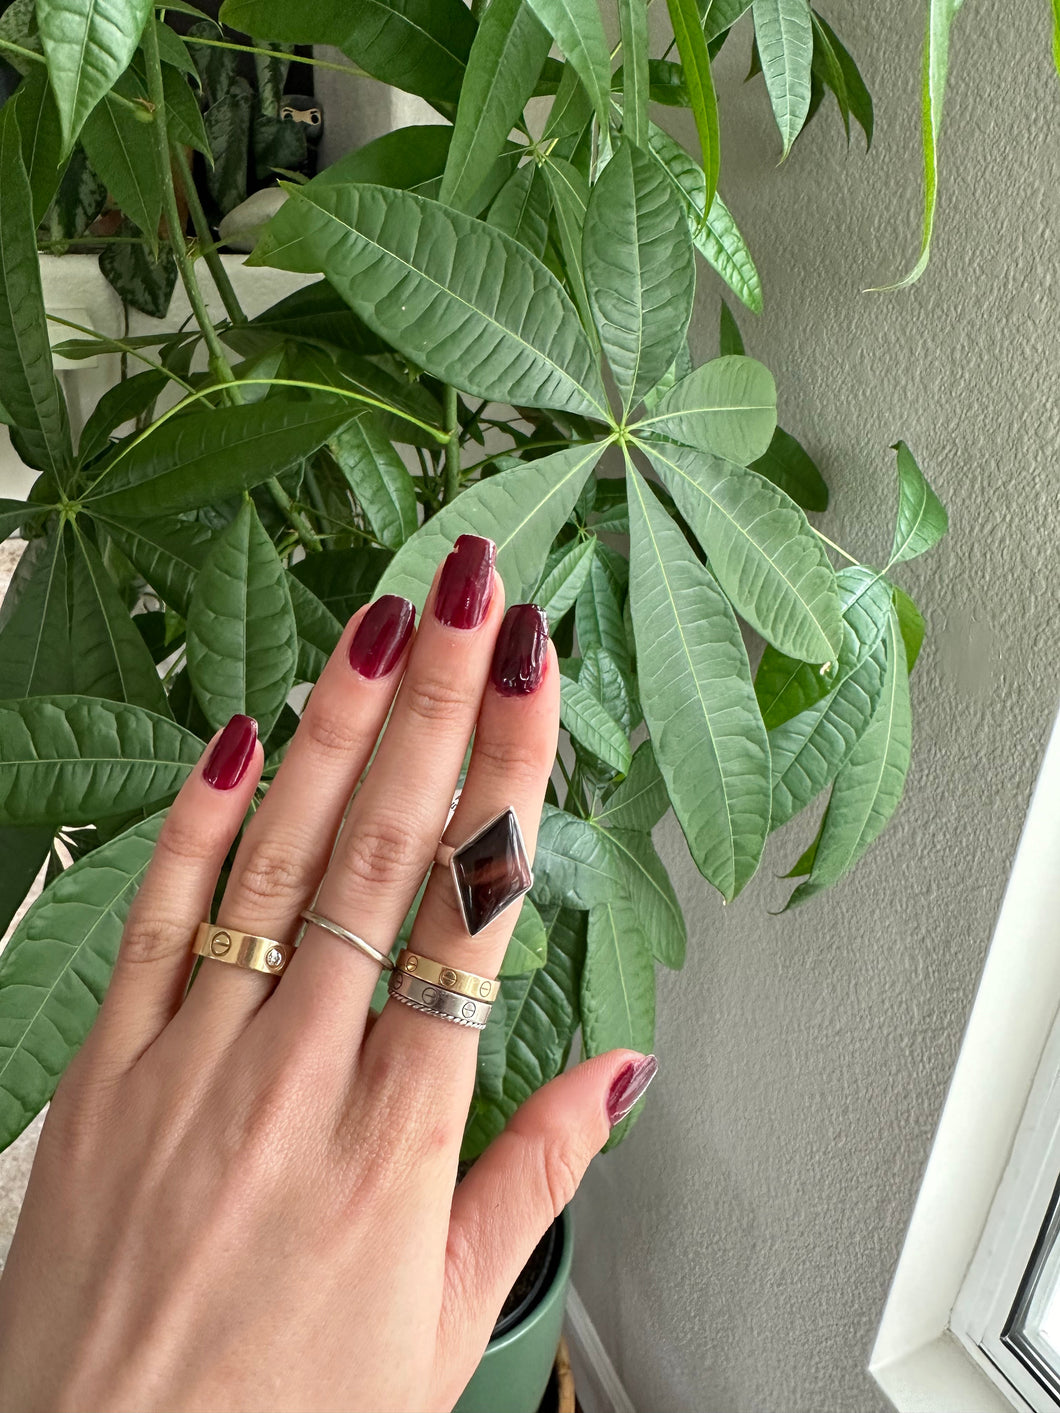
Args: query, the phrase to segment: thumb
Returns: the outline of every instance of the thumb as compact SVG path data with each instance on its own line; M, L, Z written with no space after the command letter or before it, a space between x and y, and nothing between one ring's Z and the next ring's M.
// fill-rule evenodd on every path
M451 1213L446 1278L439 1346L446 1367L441 1376L466 1368L469 1375L484 1349L504 1301L541 1237L574 1195L593 1156L605 1145L612 1128L628 1114L657 1072L656 1058L620 1049L589 1059L549 1082L521 1106L455 1190Z

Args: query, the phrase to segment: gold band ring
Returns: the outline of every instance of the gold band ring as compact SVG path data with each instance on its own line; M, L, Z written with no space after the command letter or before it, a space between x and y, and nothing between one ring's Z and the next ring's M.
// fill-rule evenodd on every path
M236 929L203 922L198 927L193 944L193 953L216 961L274 976L282 975L294 951L293 946L270 938L244 932Z
M481 1001L494 1002L500 989L499 981L447 966L404 948L398 956L396 967L400 971L417 976L426 982L437 985L457 994Z

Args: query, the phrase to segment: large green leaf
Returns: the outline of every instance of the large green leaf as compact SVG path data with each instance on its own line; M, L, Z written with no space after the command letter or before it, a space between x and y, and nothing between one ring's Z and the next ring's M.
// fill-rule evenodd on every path
M900 440L895 446L899 484L899 504L890 565L906 561L922 554L934 546L948 530L948 515L927 481L905 443Z
M675 38L684 69L684 78L700 142L705 183L704 204L709 206L716 192L720 167L720 147L717 105L711 68L711 61L696 0L666 0Z
M0 262L0 398L8 421L25 431L39 434L49 469L61 478L71 463L69 431L59 387L53 371L36 245L31 192L24 165L15 104L7 104L0 112Z
M623 133L635 146L646 147L648 136L649 86L650 79L648 21L646 0L618 0L622 53Z
M561 723L575 741L619 774L624 774L629 770L632 756L628 737L620 724L611 716L600 702L579 682L565 676L561 679L561 696L560 717Z
M151 126L140 122L126 104L142 97L142 88L131 74L118 79L113 92L126 102L107 93L83 124L82 141L90 161L123 212L142 231L153 252L157 249L158 231L162 205L162 176L156 160L155 143Z
M866 730L882 692L886 667L885 643L881 640L855 671L843 680L828 696L772 730L769 737L773 764L772 806L772 828L780 828L832 782Z
M403 461L391 443L369 418L357 418L345 425L330 439L329 448L369 521L374 534L381 544L396 550L417 531L418 509L414 482Z
M659 380L673 362L686 337L695 291L695 265L691 240L671 183L653 159L628 142L620 142L610 162L592 189L585 218L583 245L585 283L600 339L615 378L625 413Z
M645 740L635 751L630 769L626 777L593 816L593 822L616 828L649 832L662 818L670 807L666 786L658 767L650 740Z
M100 518L106 533L167 605L186 618L194 582L205 558L212 536L210 528L201 521L169 516L138 518L129 523L116 518Z
M165 370L149 368L142 372L121 380L104 393L86 422L79 441L78 458L81 464L91 461L109 446L112 433L122 424L138 417L154 404L162 390L168 385L169 380Z
M726 356L707 362L674 384L653 408L651 415L641 420L638 428L707 452L744 467L767 452L776 427L776 388L771 372L755 360L739 356Z
M149 430L145 435L129 437L118 444L84 499L87 510L105 517L127 519L166 514L214 503L268 480L312 453L351 417L352 402L317 394L303 402L278 396L254 405L220 407L173 417Z
M69 153L85 121L129 65L151 11L151 0L37 0L37 18L49 75L57 102L65 152Z
M542 257L548 242L550 205L549 192L541 166L531 161L518 168L501 189L491 206L487 217L489 224L511 236L538 258Z
M226 0L221 11L221 21L239 31L297 44L331 44L343 50L355 63L381 81L433 101L456 101L476 28L469 10L458 0L356 0L315 0L312 5L291 6L290 0Z
M336 646L344 626L309 588L288 571L287 583L299 639L296 680L314 682L319 676L327 659Z
M436 194L445 169L453 134L453 128L436 124L411 124L383 134L370 142L345 154L325 169L316 180L316 185L356 182L384 185L402 189L425 189L422 194ZM307 291L299 291L284 302L288 304ZM267 311L254 322L269 320L271 311ZM331 290L332 300L338 299Z
M871 147L874 123L874 113L872 99L855 61L826 20L818 13L814 12L815 31L821 32L830 46L838 65L850 113L863 129L866 141L866 151Z
M715 192L708 211L706 204L707 183L703 170L668 134L652 122L649 126L649 150L663 168L681 200L696 249L742 302L754 312L762 312L762 293L760 278L745 242L721 197Z
M579 996L585 953L585 920L582 914L563 908L550 908L546 914L547 962L529 975L506 979L480 1043L476 1089L461 1155L467 1160L477 1156L503 1128L518 1106L563 1070L579 1020Z
M794 436L777 426L766 452L751 463L751 468L771 481L786 493L804 510L819 512L827 509L829 498L828 488L817 466Z
M202 741L172 721L133 705L60 694L0 702L0 825L88 824L105 817L138 811L174 796L202 752Z
M0 959L0 1148L9 1145L51 1098L61 1076L87 1036L107 988L128 910L150 860L165 815L160 812L137 824L74 863L46 888L19 924Z
M33 225L37 226L42 220L58 188L61 176L62 141L55 101L45 68L35 65L19 85L16 96L16 113L22 141L22 155L32 196Z
M668 968L679 969L684 965L687 938L684 918L670 879L648 833L640 830L616 827L608 830L608 839L617 868L622 890L628 898L653 956Z
M553 275L517 242L486 224L411 193L373 185L334 187L294 187L288 200L269 224L250 263L271 264L292 270L323 271L360 317L407 357L436 376L476 396L528 406L557 408L607 419L606 402L594 356L575 311Z
M525 898L520 905L519 915L499 973L500 977L521 976L545 965L547 958L547 932L542 918L529 898Z
M712 575L699 563L680 530L664 511L632 464L627 467L631 525L630 593L642 705L658 763L698 868L728 901L732 899L755 872L768 830L770 814L769 746L754 694L746 652L735 615Z
M597 543L596 537L588 537L563 548L548 560L543 577L534 592L534 600L544 611L550 623L554 625L575 603L590 571Z
M541 166L550 197L564 263L566 280L586 329L594 331L594 321L586 290L583 265L583 235L589 199L588 177L570 162L552 152Z
M792 893L788 907L802 902L834 884L854 866L889 821L901 798L910 761L911 725L908 678L903 643L896 617L892 612L885 635L886 667L882 691L868 726L836 776L809 877Z
M7 827L0 830L0 856L5 862L0 878L0 938L5 934L13 918L49 855L53 838L53 830L49 828L22 828Z
M942 119L944 96L948 70L950 29L963 0L929 0L929 13L924 55L921 100L922 141L924 176L923 222L920 252L913 268L894 288L900 288L915 283L927 267L932 239L937 195L937 151Z
M602 130L606 131L610 109L610 64L609 51L597 0L527 0L566 58L581 82L592 103Z
M237 712L255 717L262 739L268 737L293 685L297 656L297 633L285 569L250 500L216 541L196 581L187 618L187 655L189 674L198 700L213 728L220 728Z
M45 508L37 504L0 497L0 541L4 540L33 518L42 514Z
M908 672L911 674L923 644L926 628L924 619L912 598L896 585L894 591L894 605L905 649Z
M848 566L838 572L836 581L843 613L843 641L836 660L827 671L782 653L768 644L759 663L755 679L755 690L767 729L771 730L814 705L841 684L874 650L884 630L891 604L891 587L885 579L873 570L859 566Z
M808 0L753 0L755 33L762 69L777 125L783 141L783 157L787 156L805 121L809 107L813 45L812 16Z
M379 583L377 592L402 594L421 610L438 566L459 535L469 533L493 539L497 545L497 568L503 579L508 602L520 602L536 587L552 540L571 513L583 485L603 451L603 444L564 449L475 483L430 520L398 551Z
M549 35L525 0L494 0L483 16L470 53L439 197L444 204L466 210L494 164L533 91L552 42Z
M724 33L751 7L752 0L700 0L700 6L704 13L703 21L706 38L711 41Z
M74 666L74 689L84 695L133 703L163 715L169 714L165 693L153 659L94 546L75 524L73 534L70 616L70 650Z
M712 570L735 608L777 649L807 662L824 663L833 660L842 643L842 613L834 571L820 540L809 526L804 514L784 493L756 473L686 447L645 443L648 455L707 554Z
M595 906L589 913L586 959L581 992L581 1016L585 1055L590 1057L619 1047L650 1053L654 1046L655 986L653 957L633 904L619 895Z
M70 527L53 522L46 536L33 539L24 550L0 609L0 698L25 696L76 690L74 656L71 650L69 621Z

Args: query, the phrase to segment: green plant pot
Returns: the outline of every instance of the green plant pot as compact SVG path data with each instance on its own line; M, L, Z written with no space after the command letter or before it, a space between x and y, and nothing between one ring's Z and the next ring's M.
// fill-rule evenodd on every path
M548 1383L561 1333L570 1278L573 1248L573 1228L569 1211L565 1210L555 1225L560 1248L557 1257L553 1256L550 1278L535 1304L512 1329L492 1338L475 1373L455 1406L454 1413L536 1413Z

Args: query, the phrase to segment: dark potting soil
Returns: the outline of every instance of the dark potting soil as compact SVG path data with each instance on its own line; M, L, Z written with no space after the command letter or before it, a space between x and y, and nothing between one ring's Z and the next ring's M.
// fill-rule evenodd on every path
M512 1328L531 1311L550 1284L561 1253L560 1229L558 1222L552 1225L541 1239L516 1281L505 1301L493 1331L493 1338L503 1334Z

